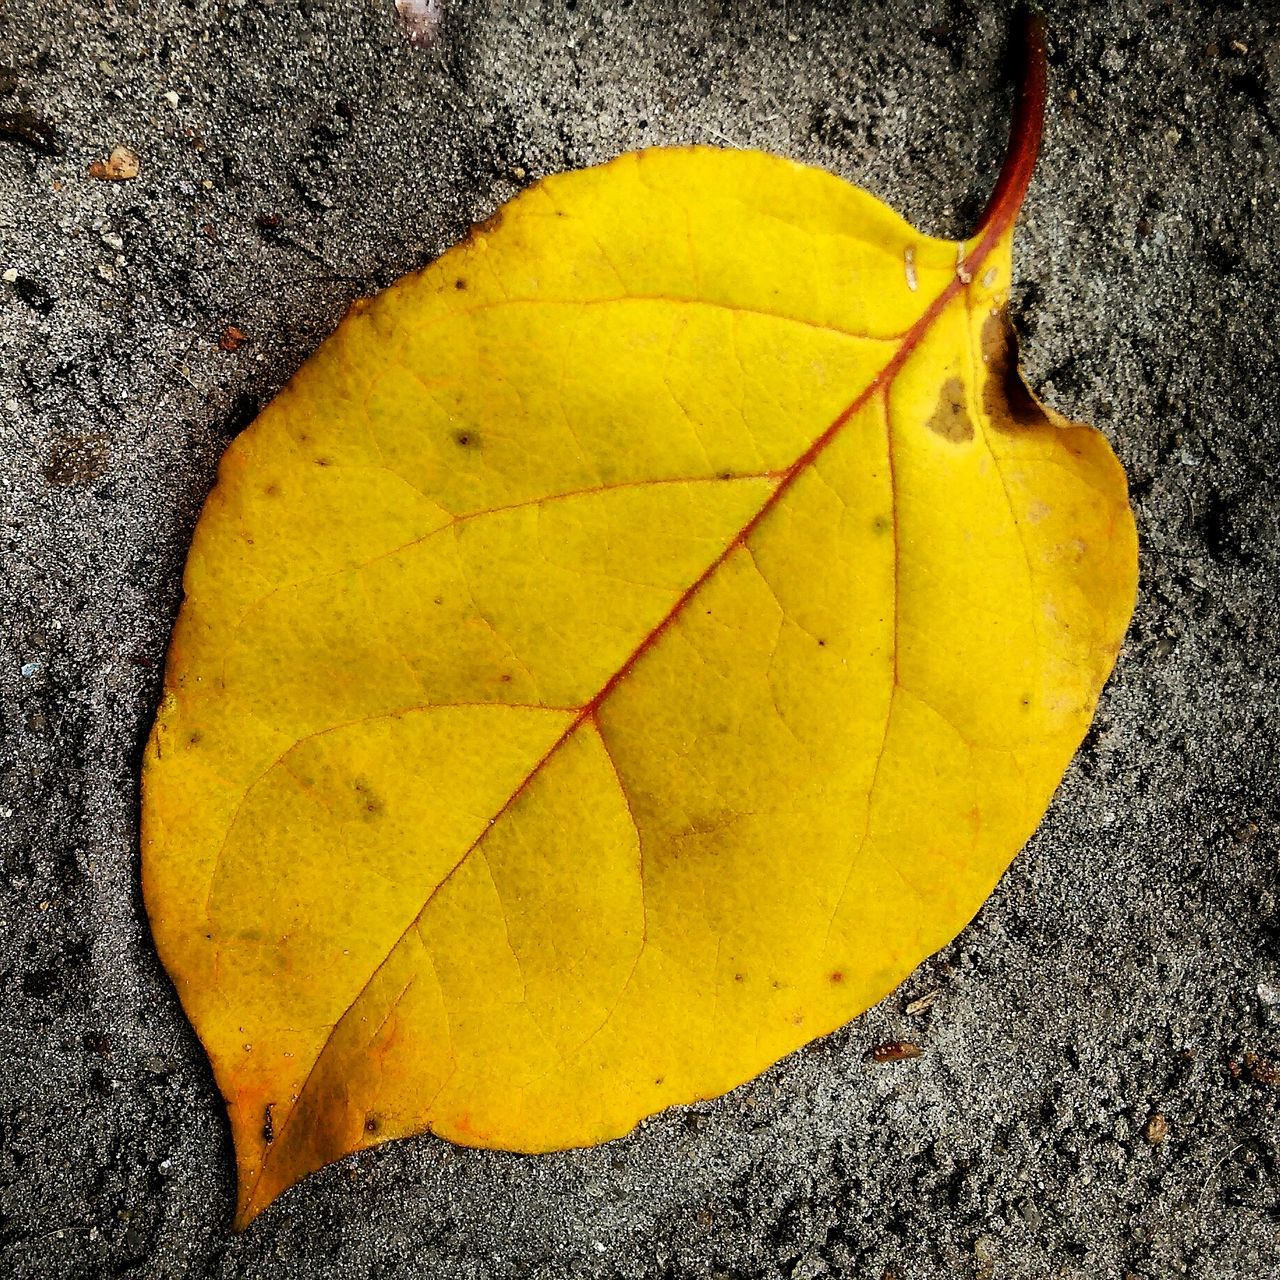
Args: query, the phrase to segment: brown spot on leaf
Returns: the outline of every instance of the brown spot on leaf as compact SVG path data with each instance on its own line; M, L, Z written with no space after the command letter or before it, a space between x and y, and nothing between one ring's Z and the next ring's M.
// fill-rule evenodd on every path
M833 972L829 975L830 982L834 984L839 984L843 983L845 976L843 971L838 970Z
M937 404L926 424L930 430L952 443L960 443L973 439L974 428L968 409L965 387L960 379L954 376L947 379L941 388Z
M983 407L993 426L1000 429L1041 425L1045 420L1045 414L1022 379L1017 366L1017 338L1006 312L1002 310L992 313L984 323L981 338L982 355L988 371L983 390Z
M366 1117L363 1127L366 1133L371 1135L376 1134L379 1130L381 1124L375 1115L371 1114Z
M274 1142L275 1134L272 1113L275 1103L268 1103L264 1108L264 1115L262 1129L262 1136L265 1143L269 1145Z
M372 818L379 816L385 810L385 805L381 797L376 794L366 780L358 777L353 784L359 802L367 817Z

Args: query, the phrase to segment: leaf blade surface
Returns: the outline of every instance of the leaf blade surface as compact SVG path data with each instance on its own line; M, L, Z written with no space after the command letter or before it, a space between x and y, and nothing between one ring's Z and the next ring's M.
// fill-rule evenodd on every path
M469 1144L541 1151L613 1138L662 1106L720 1093L874 1003L968 920L1036 824L1086 728L1132 609L1136 554L1123 474L1101 435L1053 416L1019 390L1003 325L1012 226L993 224L964 246L921 236L863 191L777 157L699 148L653 151L540 183L438 263L358 308L228 454L198 530L147 769L144 879L156 940L227 1095L240 1168L242 1224L300 1176L345 1152L424 1128Z

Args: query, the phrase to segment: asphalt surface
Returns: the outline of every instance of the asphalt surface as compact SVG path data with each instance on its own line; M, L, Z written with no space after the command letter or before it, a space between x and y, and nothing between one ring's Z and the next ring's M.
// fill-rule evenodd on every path
M605 1148L538 1158L468 1151L426 1138L390 1144L314 1176L235 1237L230 1142L206 1061L152 952L138 886L138 773L192 527L222 450L358 298L430 260L531 179L648 144L698 142L757 146L826 166L875 192L929 232L963 235L983 205L1000 158L1009 104L1008 11L996 4L443 4L435 43L412 43L390 0L120 0L99 4L7 0L0 25L0 1274L17 1277L897 1277L1261 1278L1280 1275L1280 910L1277 859L1280 562L1277 221L1280 37L1276 5L1050 4L1052 98L1045 150L1018 236L1016 309L1030 381L1054 407L1106 430L1130 474L1143 549L1139 611L1094 726L1041 828L971 927L881 1006L722 1100L665 1113ZM118 146L137 156L137 177L111 182L88 174ZM918 1059L876 1065L867 1051L896 1038L920 1043Z

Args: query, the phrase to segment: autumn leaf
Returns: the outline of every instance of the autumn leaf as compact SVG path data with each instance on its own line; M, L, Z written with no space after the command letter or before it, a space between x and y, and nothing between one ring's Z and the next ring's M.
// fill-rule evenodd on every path
M1086 729L1135 599L1136 542L1123 473L1102 435L1039 406L1017 377L1006 318L1013 228L1039 144L1043 51L1035 41L1008 160L977 234L961 244L920 235L874 197L830 175L771 155L700 147L650 150L537 183L423 272L360 304L225 456L196 533L145 772L144 887L155 938L227 1100L238 1160L240 1227L309 1170L386 1139L429 1131L462 1144L538 1152L613 1139L662 1107L717 1095L868 1008L966 924L1036 825Z

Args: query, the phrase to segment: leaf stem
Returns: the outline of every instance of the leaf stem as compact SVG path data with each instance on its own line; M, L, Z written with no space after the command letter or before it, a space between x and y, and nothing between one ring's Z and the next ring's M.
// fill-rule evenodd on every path
M1020 46L1018 82L1010 125L1009 140L1003 164L992 193L974 234L986 240L997 240L1015 221L1028 189L1039 151L1043 130L1047 80L1045 22L1042 14L1023 9L1020 15Z

